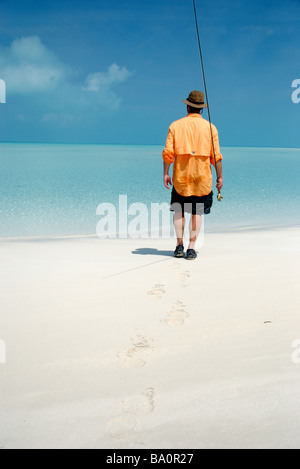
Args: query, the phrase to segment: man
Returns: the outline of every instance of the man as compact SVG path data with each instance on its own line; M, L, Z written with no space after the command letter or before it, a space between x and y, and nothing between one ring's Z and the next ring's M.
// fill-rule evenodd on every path
M164 168L164 184L167 189L172 189L168 186L172 184L169 174L170 165L174 163L173 170L173 186L171 202L171 211L174 211L174 223L177 239L177 246L174 253L175 257L184 257L183 235L185 222L184 212L191 213L190 232L190 240L186 257L190 260L196 259L197 255L195 248L197 239L200 232L202 220L202 214L209 214L213 201L211 165L216 165L217 175L217 188L220 192L223 186L222 163L223 158L221 154L217 129L200 115L207 106L204 102L204 94L200 91L192 91L187 100L182 100L187 106L188 116L172 123L169 129L165 148L163 152Z

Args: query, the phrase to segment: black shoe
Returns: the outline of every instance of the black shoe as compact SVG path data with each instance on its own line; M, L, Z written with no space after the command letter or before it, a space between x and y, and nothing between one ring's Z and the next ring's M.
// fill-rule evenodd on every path
M197 254L195 250L193 249L189 249L187 250L186 259L189 260L195 260L197 258Z
M184 257L184 248L183 244L179 244L176 248L175 253L174 251L174 255L176 258L180 258Z

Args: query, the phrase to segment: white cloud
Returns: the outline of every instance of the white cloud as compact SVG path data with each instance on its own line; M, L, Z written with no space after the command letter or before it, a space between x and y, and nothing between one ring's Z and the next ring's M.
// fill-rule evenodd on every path
M3 72L3 75L8 86L9 93L27 94L32 93L48 91L58 86L63 77L63 71L57 68L44 66L45 67L38 67L34 65L22 65L16 66L6 67Z
M44 122L51 120L54 115L61 115L64 122L63 116L70 116L86 109L113 108L117 108L121 100L114 91L114 87L128 79L133 74L129 70L114 63L107 70L89 74L82 82L78 82L78 73L66 64L62 63L55 53L47 48L37 36L16 38L10 46L5 48L0 46L0 73L7 86L7 100L12 95L25 96L30 95L33 102L38 103L43 107L42 118Z
M108 88L116 84L124 82L128 77L132 76L132 72L128 71L125 67L121 67L116 64L113 64L109 67L107 72L101 72L90 74L86 79L86 84L87 86L83 88L85 91L98 92L102 88Z
M46 92L55 88L68 76L68 68L57 59L53 53L46 48L38 37L27 37L14 40L9 48L0 48L0 59L1 75L6 81L8 93L21 94L25 95L33 93Z
M54 54L44 46L38 36L32 36L28 37L24 37L16 39L13 41L10 47L11 58L16 60L22 63L24 62L31 63L43 63L56 62L57 60Z

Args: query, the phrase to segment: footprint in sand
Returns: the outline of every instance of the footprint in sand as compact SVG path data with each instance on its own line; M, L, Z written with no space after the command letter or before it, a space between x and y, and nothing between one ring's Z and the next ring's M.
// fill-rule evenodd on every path
M177 301L173 307L172 311L169 312L167 317L164 321L164 323L171 327L182 326L183 326L185 321L189 316L189 315L185 310L186 307L183 302L179 301Z
M188 286L188 281L191 276L191 272L186 270L187 271L181 272L179 272L178 279L182 282L182 286L184 287ZM178 262L174 262L171 264L169 264L169 268L173 270L181 270L181 264Z
M122 415L107 422L106 429L107 433L109 433L112 438L119 439L124 439L130 436L133 432L137 424L137 420L134 416L129 414L130 415Z
M185 272L180 274L179 278L182 283L183 288L188 286L188 281L191 276L191 273L189 271L185 271Z
M146 358L152 352L154 342L153 339L145 337L140 331L136 330L134 337L131 338L132 345L127 351L118 353L118 357L125 363L126 366L131 367L135 367L135 368L144 366L146 363Z
M166 292L165 287L165 285L160 283L161 284L156 284L151 291L148 291L147 294L150 299L161 299Z
M122 401L120 407L121 412L125 413L129 413L138 416L143 416L148 414L154 411L154 398L155 392L154 388L150 387L146 391L139 395L135 395L127 398Z
M122 415L108 421L106 426L106 430L113 439L126 439L132 435L138 422L136 417L144 416L154 411L154 398L155 392L154 388L148 388L146 391L139 395L130 396L122 401L120 405L120 411Z

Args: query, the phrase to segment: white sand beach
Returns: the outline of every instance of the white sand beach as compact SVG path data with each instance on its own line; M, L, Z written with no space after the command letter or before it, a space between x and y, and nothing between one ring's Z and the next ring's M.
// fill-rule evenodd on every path
M250 230L222 233L207 233L197 261L176 260L172 256L174 240L104 240L89 238L1 242L0 337L6 345L6 364L0 364L0 448L254 448L300 448L300 364L291 358L300 355L292 345L300 336L300 227L268 230Z

